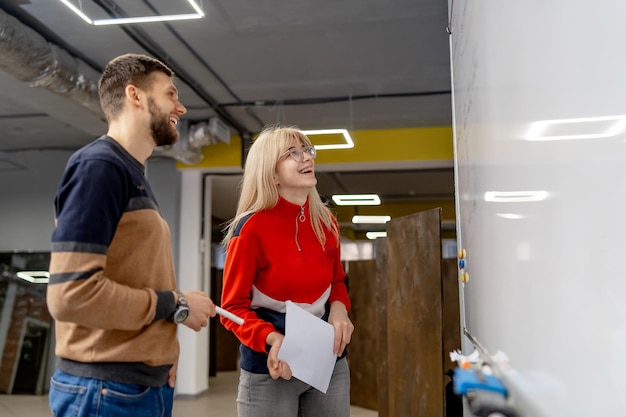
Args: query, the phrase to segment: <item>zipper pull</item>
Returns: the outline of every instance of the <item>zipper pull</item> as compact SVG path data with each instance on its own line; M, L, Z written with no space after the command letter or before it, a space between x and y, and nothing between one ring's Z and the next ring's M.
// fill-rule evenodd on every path
M295 225L295 241L297 248L300 253L301 249L301 248L298 241L298 231L299 233L298 221L303 222L307 219L306 218L304 214L304 206L302 206L299 214L297 215Z
M306 219L305 215L304 214L304 206L302 206L299 214L298 218L300 222L304 222Z

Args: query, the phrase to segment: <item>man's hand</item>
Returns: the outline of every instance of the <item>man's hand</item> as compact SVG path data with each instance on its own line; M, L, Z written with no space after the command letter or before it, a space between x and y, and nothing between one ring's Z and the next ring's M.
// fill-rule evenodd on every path
M209 318L215 317L216 313L215 305L209 297L204 292L196 291L188 292L183 292L189 307L189 315L185 321L181 323L195 331L200 331L203 327L207 327ZM176 295L176 302L179 302Z

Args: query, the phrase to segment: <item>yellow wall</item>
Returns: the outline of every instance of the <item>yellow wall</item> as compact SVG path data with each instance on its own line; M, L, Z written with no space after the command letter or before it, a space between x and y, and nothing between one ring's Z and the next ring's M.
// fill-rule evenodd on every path
M439 127L381 130L353 131L349 132L355 144L354 148L319 150L316 162L317 170L350 170L352 164L366 164L391 166L395 163L400 163L410 167L412 162L417 162L416 169L423 163L433 162L451 165L453 157L452 128L448 127ZM334 207L333 210L341 223L349 223L354 214L369 215L389 215L394 218L438 207L442 207L442 221L455 221L455 209L453 200L435 200L431 201L384 203L379 206L344 206ZM241 137L232 136L229 144L220 143L203 148L204 159L196 165L188 165L178 162L176 166L180 169L200 169L207 172L219 172L225 169L241 170L243 150ZM328 144L329 138L325 135L315 136L309 135L313 144Z
M452 131L451 127L435 127L431 128L424 128L381 130L355 131L350 133L356 146L350 149L326 150L319 151L316 165L331 163L335 164L339 163L409 161L453 160L453 154ZM313 136L311 140L315 143Z
M373 163L382 162L417 161L453 161L452 127L432 127L425 128L355 131L349 132L355 144L354 148L320 150L315 164L321 167L325 164ZM176 166L180 169L206 169L230 167L242 167L242 139L237 136L232 136L229 144L222 143L206 146L203 150L204 159L196 165L188 165L178 162ZM309 136L314 144L326 143L325 135L313 136Z

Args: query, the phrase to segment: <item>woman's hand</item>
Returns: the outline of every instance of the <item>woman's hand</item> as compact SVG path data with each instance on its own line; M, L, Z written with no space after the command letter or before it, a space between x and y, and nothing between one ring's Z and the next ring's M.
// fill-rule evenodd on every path
M268 354L267 365L269 370L270 376L274 379L282 378L288 381L292 376L292 372L290 366L284 361L278 359L278 353L282 344L284 337L283 335L277 332L272 332L267 337L265 342L271 346Z
M338 357L342 354L346 346L350 343L352 334L354 330L354 326L350 319L349 319L347 310L344 304L339 301L334 301L331 305L328 322L333 325L335 333L334 342L334 352Z

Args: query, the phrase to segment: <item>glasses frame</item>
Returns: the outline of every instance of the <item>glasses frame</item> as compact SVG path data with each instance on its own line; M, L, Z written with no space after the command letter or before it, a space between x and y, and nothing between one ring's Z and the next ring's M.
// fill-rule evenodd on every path
M304 159L304 153L308 153L314 161L315 157L316 159L317 153L316 148L312 145L307 146L299 147L293 147L284 152L279 156L279 160L287 156L289 156L297 162L302 162Z

